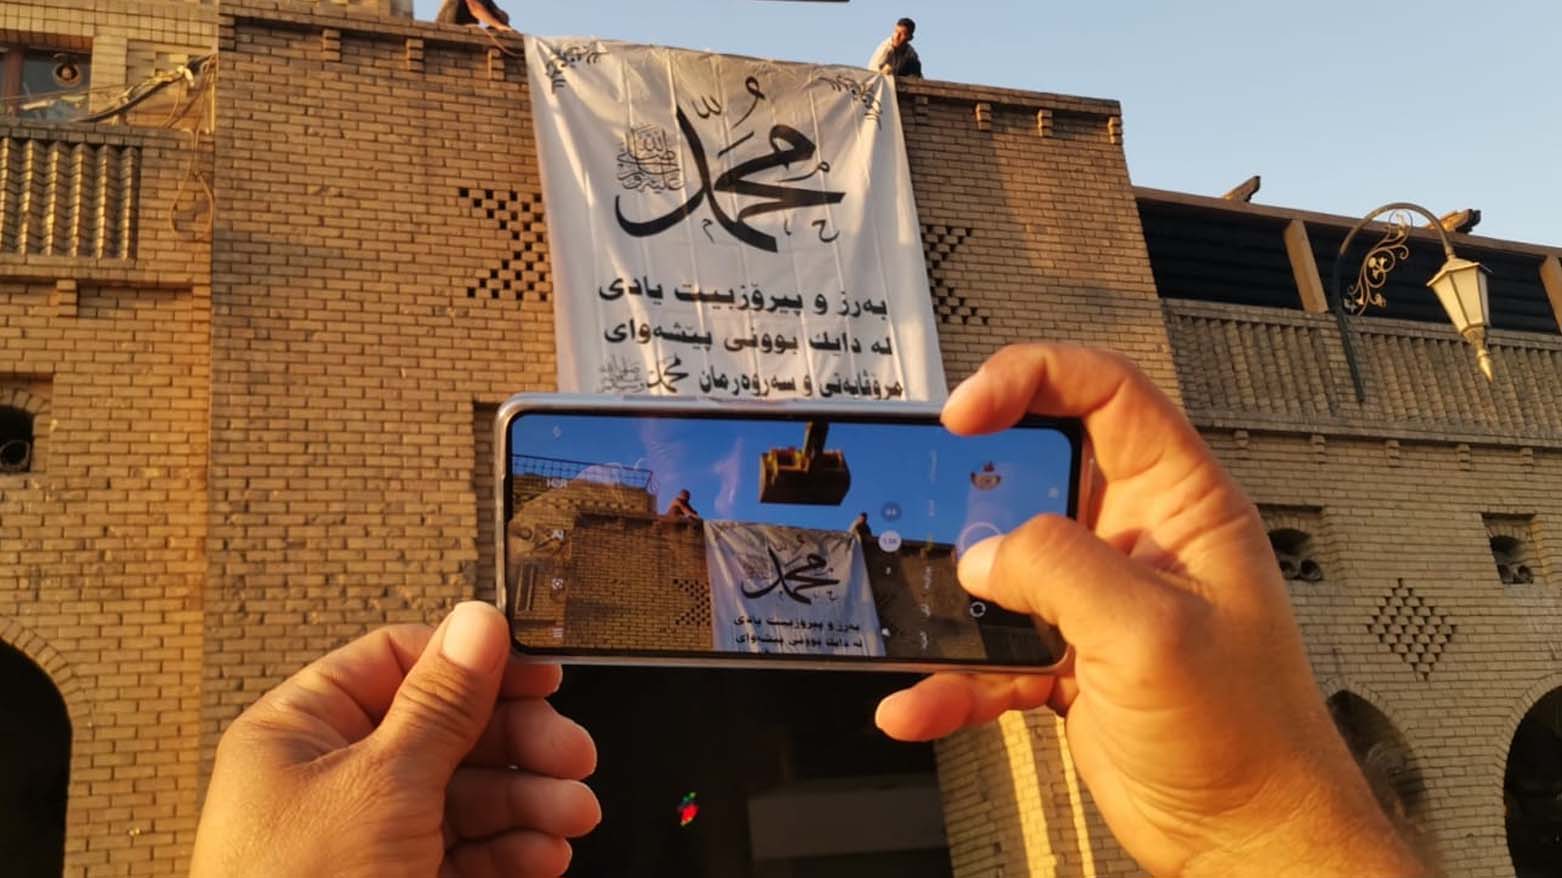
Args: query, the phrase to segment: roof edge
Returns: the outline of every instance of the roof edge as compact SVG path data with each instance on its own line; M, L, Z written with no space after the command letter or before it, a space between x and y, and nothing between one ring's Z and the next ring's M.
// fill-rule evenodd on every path
M1292 208L1232 201L1223 198L1135 185L1132 190L1137 201L1216 210L1238 215L1280 220L1299 220L1309 225L1347 230L1359 222L1360 218ZM1562 257L1562 247L1450 232L1449 239L1456 245L1540 257L1553 256ZM1411 232L1412 238L1439 241L1437 233L1426 226L1415 226ZM1387 229L1388 224L1380 221L1369 224L1370 228Z
M421 39L427 44L455 45L485 52L498 46L519 55L523 52L520 36L485 32L475 28L393 16L345 7L328 8L305 0L224 0L218 12L224 22L253 21L291 29L329 28L361 35L391 39ZM1072 96L977 84L917 79L899 79L896 84L901 94L953 101L985 102L999 107L1034 111L1045 109L1106 117L1121 115L1121 107L1117 100Z

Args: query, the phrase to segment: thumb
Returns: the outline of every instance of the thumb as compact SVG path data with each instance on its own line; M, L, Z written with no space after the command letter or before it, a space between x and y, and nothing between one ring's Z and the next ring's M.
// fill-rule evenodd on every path
M458 764L469 753L489 721L496 702L510 641L504 617L492 606L474 601L459 603L432 636L422 654L402 682L385 717L372 737L393 756L406 758L438 786L446 785Z
M1065 638L1084 654L1092 654L1156 624L1176 598L1150 572L1118 551L1077 521L1061 516L1042 514L1002 537L991 537L971 547L959 561L958 574L961 584L973 595L991 600L1011 610L1037 616L1057 627Z

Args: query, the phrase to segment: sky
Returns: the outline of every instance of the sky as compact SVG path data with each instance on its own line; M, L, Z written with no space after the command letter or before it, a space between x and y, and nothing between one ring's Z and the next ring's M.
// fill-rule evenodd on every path
M686 0L679 2L592 0L564 4L498 0L519 30L548 36L587 35L790 60L862 65L902 14L919 22L915 43L930 78L1120 100L1123 106L1125 148L1134 184L1218 196L1255 173L1264 178L1255 202L1354 216L1391 201L1411 200L1441 214L1471 206L1484 212L1477 234L1562 246L1562 127L1555 62L1557 33L1562 33L1562 4L1549 0L1508 0L1482 5L1448 0L1384 4L1323 0L1304 3L1257 3L1232 0L1100 0L1072 3L923 0L827 2L772 0ZM440 0L415 0L418 17L432 19Z
M1070 462L1069 439L1047 428L1019 428L983 437L957 437L937 425L832 424L825 449L844 451L852 483L840 507L759 503L760 456L772 447L801 447L805 425L794 422L558 415L535 413L519 417L512 427L511 453L651 470L655 477L658 511L665 510L680 489L689 489L694 509L705 518L772 523L831 530L846 530L858 514L865 511L875 536L894 529L905 542L930 540L966 548L983 538L1008 531L1038 513L1066 513ZM997 483L990 486L983 468L992 462ZM984 475L980 489L972 474Z

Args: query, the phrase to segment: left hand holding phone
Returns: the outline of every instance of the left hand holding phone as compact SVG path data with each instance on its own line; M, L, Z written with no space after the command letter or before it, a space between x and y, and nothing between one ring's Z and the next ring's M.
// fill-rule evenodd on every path
M234 720L221 738L196 839L191 876L252 876L556 876L563 873L572 855L566 838L582 836L601 820L598 802L581 780L595 769L595 747L584 729L556 713L543 699L557 689L562 675L556 665L523 664L510 657L507 624L494 606L473 602L459 604L437 629L414 625L379 629L317 660L274 689Z

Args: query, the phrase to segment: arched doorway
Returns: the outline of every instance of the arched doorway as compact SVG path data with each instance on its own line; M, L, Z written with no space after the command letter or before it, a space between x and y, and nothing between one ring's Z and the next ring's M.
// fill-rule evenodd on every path
M1515 732L1508 752L1504 783L1504 797L1507 839L1517 878L1557 878L1562 875L1562 687L1543 696L1525 715Z
M1426 789L1423 778L1407 743L1389 718L1371 703L1349 691L1340 691L1328 699L1328 706L1335 723L1380 805L1399 831L1422 853L1430 857L1435 853L1425 830Z
M0 642L0 701L6 708L0 711L0 851L6 851L6 873L21 876L57 876L63 873L65 825L71 739L71 727L65 703L49 677L23 653Z

